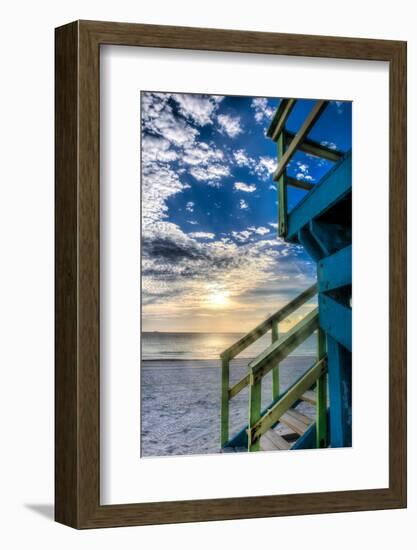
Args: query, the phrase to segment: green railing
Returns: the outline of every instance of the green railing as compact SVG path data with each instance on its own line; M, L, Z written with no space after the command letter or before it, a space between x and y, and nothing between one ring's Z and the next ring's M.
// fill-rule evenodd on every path
M262 434L278 421L279 417L307 390L317 382L316 403L317 410L316 419L317 446L326 446L326 419L327 399L325 375L326 370L325 345L325 338L318 325L318 309L316 308L308 314L288 332L279 337L279 324L300 307L317 294L317 285L314 284L235 343L221 354L222 369L221 384L221 447L225 446L229 440L229 401L247 386L249 387L248 451L259 450L259 440ZM279 376L279 364L284 359L314 332L318 330L318 342L317 361L310 370L280 397ZM248 374L230 388L230 361L261 337L271 330L271 345L248 365ZM273 406L265 414L261 415L262 378L272 370L272 398Z
M342 152L325 146L306 137L328 105L329 101L323 100L317 100L298 132L294 134L286 130L286 122L296 104L297 99L282 99L275 113L270 126L267 132L267 136L277 143L277 151L278 165L273 175L273 179L278 185L278 236L285 236L287 232L287 220L288 216L287 199L287 185L309 191L313 188L313 184L287 176L286 171L288 164L297 150L334 162L339 161L343 156Z

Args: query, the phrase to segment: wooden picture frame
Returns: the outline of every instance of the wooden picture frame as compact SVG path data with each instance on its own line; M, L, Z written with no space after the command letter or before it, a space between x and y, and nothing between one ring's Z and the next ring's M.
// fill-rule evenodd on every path
M406 507L406 125L406 42L394 41L328 37L88 21L77 21L56 29L56 329L55 480L56 484L55 517L57 521L75 528L92 528L263 517L398 508ZM389 488L317 493L116 505L100 505L99 490L100 401L99 308L99 172L99 46L105 44L327 58L384 61L389 62L389 140L390 144L389 177L390 230L389 281Z

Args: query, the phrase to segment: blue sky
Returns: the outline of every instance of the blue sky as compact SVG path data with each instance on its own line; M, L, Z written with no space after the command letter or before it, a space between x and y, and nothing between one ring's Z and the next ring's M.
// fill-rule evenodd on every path
M280 99L165 93L141 92L142 134L141 170L142 174L142 330L240 332L248 330L312 283L315 278L315 265L299 246L290 245L277 237L277 192L271 176L276 166L276 144L264 135ZM332 101L309 136L331 147L345 151L351 148L351 103ZM333 164L298 151L288 167L288 173L298 179L316 183ZM287 123L287 128L295 133L313 105L314 100L299 100ZM290 189L289 196L290 210L304 195L304 191Z

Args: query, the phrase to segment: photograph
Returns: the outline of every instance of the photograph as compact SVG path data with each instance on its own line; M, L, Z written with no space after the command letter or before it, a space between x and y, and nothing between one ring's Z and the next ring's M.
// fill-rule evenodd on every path
M141 201L141 271L140 407L140 457L352 447L352 101L275 97L257 97L152 91L140 91L141 181L137 183Z

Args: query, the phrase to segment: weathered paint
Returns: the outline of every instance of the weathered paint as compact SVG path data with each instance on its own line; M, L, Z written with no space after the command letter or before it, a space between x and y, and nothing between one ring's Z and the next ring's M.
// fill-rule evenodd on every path
M287 194L286 175L284 171L277 181L278 181L278 234L282 237L286 235L287 229ZM278 163L282 157L284 153L284 138L282 133L278 138L277 145L277 151Z
M316 388L316 448L322 448L327 447L327 376L325 373L317 379ZM317 332L317 356L318 360L326 356L326 336L323 330L319 328Z
M331 255L337 251L351 243L351 229L340 224L336 223L330 223L312 219L309 223L309 228L311 233L319 244L323 251L325 256Z
M350 307L342 304L329 296L322 293L319 296L319 307L320 327L330 336L350 351L352 348L352 311Z
M306 138L299 144L298 150L302 151L309 154L328 160L332 162L338 162L343 156L343 152L338 150L327 147L316 141L308 138ZM288 146L294 138L295 134L287 130L286 129L284 134L286 146Z
M279 363L272 369L272 398L275 399L279 396L280 391L279 374ZM279 323L275 320L272 325L272 343L276 342L279 338Z
M293 444L291 448L292 450L307 449L311 449L316 448L316 438L317 440L316 431L316 425L314 422L303 435L297 440ZM328 439L330 440L331 436L331 433L329 417L329 410L327 410Z
M338 288L350 285L352 284L352 246L350 245L319 261L317 268L318 270L318 275L319 291L324 292L331 291Z
M351 400L351 354L344 347L328 335L327 340L328 366L330 408L331 439L330 443L332 448L339 447L350 447L352 442L352 423Z
M254 439L253 437L252 426L258 422L261 417L261 403L262 383L262 379L258 379L257 381L253 381L250 386L249 405L249 422L248 445L248 451L252 452L260 450L260 446L259 439Z
M225 445L229 439L229 359L225 358L222 361L221 384L221 448Z
M315 308L293 327L280 339L272 344L254 360L248 365L251 370L251 376L255 379L263 378L273 367L275 363L284 359L313 333L318 327L318 309Z

